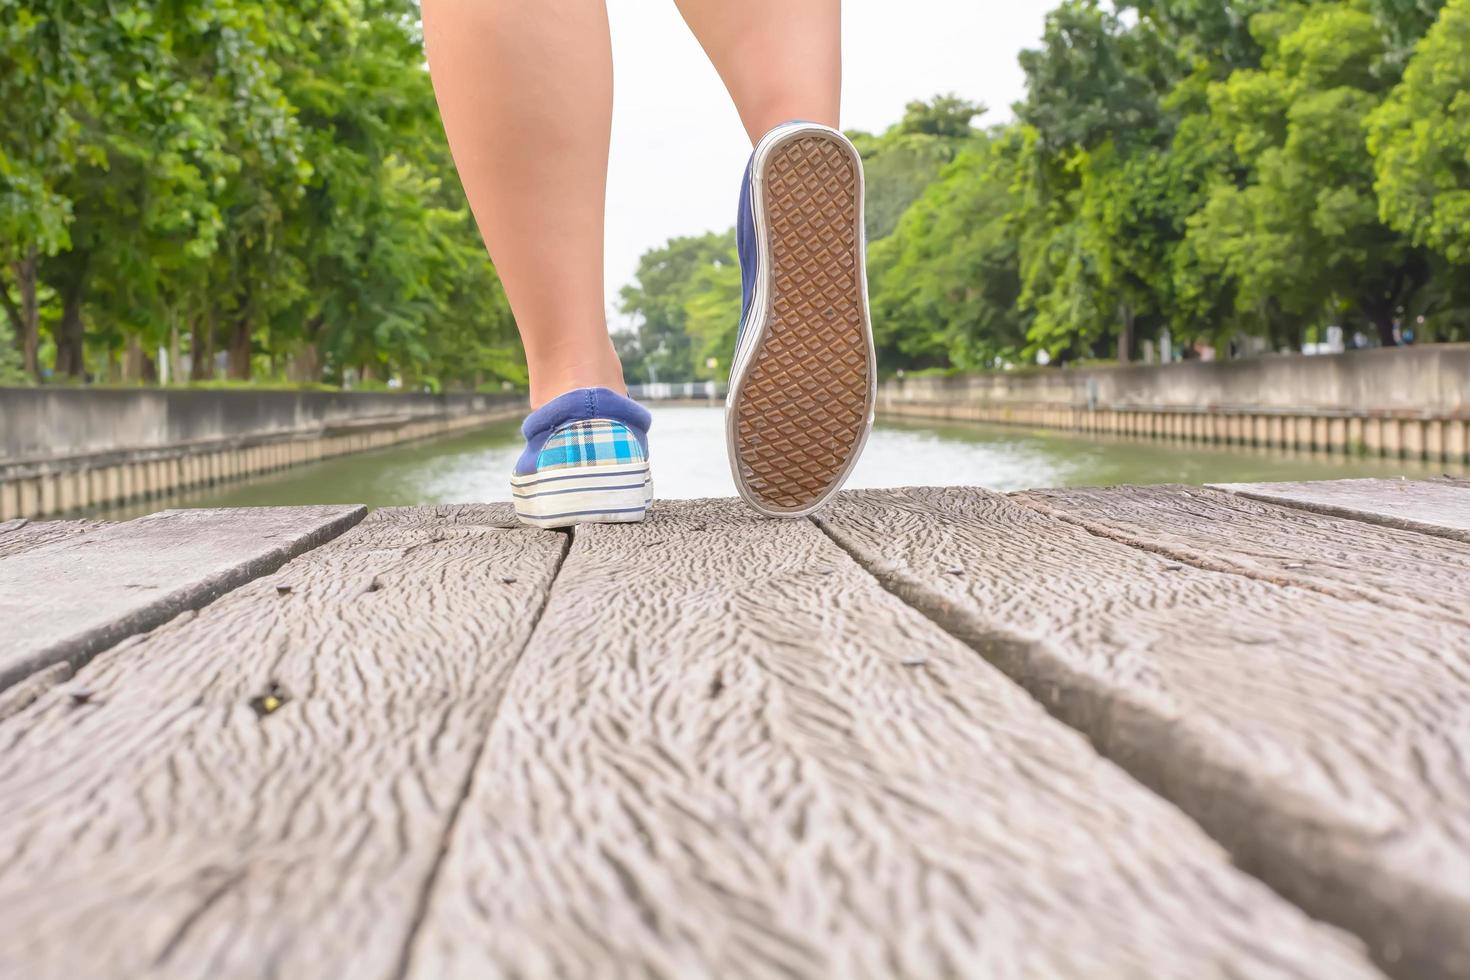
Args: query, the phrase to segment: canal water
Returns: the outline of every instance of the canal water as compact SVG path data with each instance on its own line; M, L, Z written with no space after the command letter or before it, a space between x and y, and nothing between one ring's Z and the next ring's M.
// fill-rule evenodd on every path
M1195 444L979 424L906 420L879 421L847 486L854 489L917 485L977 485L1000 491L1045 487L1173 483L1241 482L1436 475L1447 471L1446 464ZM510 421L455 437L323 461L216 488L104 512L114 520L168 507L200 507L361 503L371 507L510 500L506 479L521 448L517 422ZM722 408L655 406L650 442L656 493L663 499L734 495L735 491L726 460Z

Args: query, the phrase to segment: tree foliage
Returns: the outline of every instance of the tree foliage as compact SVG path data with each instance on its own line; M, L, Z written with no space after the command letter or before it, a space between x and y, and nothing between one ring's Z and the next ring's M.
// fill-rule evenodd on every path
M1393 229L1461 266L1470 265L1470 0L1452 0L1410 59L1403 80L1369 119L1369 146L1374 156L1374 176L1380 217Z
M1373 184L1373 162L1362 126L1388 91L1381 69L1388 48L1379 24L1370 12L1353 4L1329 2L1257 17L1255 27L1266 52L1261 69L1240 70L1210 88L1210 114L1223 138L1231 143L1245 176L1240 186L1220 181L1189 227L1202 257L1237 283L1237 306L1242 312L1271 310L1295 323L1308 323L1330 311L1370 324L1384 344L1394 343L1393 321L1427 282L1427 261L1412 243L1380 222Z
M979 141L950 164L904 214L893 234L872 246L869 257L875 337L882 362L891 368L955 367L969 370L990 367L1025 341L1026 319L1016 304L1020 288L1017 246L1005 219L1015 204L1005 174L1011 163L1004 148Z
M728 368L739 314L739 273L733 228L727 232L675 238L663 246L645 253L641 258L633 282L621 288L622 311L634 318L636 333L619 344L629 381L691 381L706 357L715 356ZM709 299L702 304L696 326L707 334L691 334L688 305L733 271L735 296L728 351L722 347L707 349L708 331L718 326Z
M305 4L235 0L112 0L106 17L67 0L0 0L0 296L28 374L151 381L161 373L156 354L164 349L176 380L187 356L195 379L211 378L219 358L231 377L342 381L348 374L434 386L524 379L510 315L455 179L423 62L416 7L410 0L322 0Z
M882 238L893 232L902 214L955 156L980 135L971 122L987 111L983 105L948 95L931 100L910 102L901 121L878 136L855 131L849 134L864 161L866 189L865 230L870 242Z
M868 172L869 285L882 370L966 370L1024 362L1140 356L1150 345L1190 357L1203 350L1295 349L1335 325L1355 344L1470 338L1470 0L1063 0L1048 16L1039 46L1019 57L1029 85L1011 123L982 132L970 126L978 108L950 96L910 106L904 120L879 137L853 133ZM729 283L698 264L675 285L678 309L698 310L699 337L733 337ZM711 325L720 317L731 326L723 335Z

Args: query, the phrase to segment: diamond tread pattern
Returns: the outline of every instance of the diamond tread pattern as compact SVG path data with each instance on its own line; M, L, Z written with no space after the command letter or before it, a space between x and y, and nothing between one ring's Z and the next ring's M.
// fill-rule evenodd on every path
M773 510L801 510L821 498L842 473L861 442L869 412L869 358L858 250L858 177L850 150L831 136L796 136L773 152L767 162L764 202L770 240L772 293L766 330L741 385L736 422L737 462L747 489Z

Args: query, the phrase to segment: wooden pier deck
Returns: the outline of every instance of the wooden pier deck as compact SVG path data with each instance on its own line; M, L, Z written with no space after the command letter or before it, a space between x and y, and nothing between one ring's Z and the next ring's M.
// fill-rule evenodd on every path
M540 977L545 976L1470 977L1470 481L1442 481L1054 490L1005 495L958 488L849 492L813 521L765 521L733 501L660 502L646 524L548 532L519 527L505 504L365 511L343 507L168 512L129 522L0 523L0 977Z

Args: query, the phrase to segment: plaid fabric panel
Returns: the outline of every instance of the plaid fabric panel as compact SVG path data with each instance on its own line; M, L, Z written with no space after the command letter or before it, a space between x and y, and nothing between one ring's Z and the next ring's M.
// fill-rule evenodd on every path
M556 430L548 439L538 457L537 472L585 465L641 462L645 458L642 448L633 432L623 424L613 420L596 419L570 423Z

